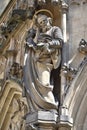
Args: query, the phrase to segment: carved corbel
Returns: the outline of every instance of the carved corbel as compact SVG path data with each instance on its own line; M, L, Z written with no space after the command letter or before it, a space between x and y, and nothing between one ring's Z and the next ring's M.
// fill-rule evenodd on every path
M67 64L64 64L61 69L61 76L65 78L62 78L66 80L66 81L64 85L64 91L62 97L63 95L63 99L64 98L67 92L67 91L69 88L72 81L75 77L77 73L77 69L75 69L71 67Z
M61 6L63 12L64 10L65 14L68 10L68 6L69 7L67 3L63 0L61 0Z
M79 44L79 47L78 48L79 52L87 55L87 42L83 39L82 38Z
M71 67L66 64L65 64L62 66L61 73L63 73L63 75L67 78L65 79L69 79L71 81L75 76L77 72L77 69L75 69Z

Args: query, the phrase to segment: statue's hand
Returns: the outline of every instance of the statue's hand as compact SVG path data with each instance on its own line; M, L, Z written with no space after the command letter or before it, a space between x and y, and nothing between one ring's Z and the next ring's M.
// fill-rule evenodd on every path
M41 42L37 44L37 49L41 49L41 50L45 52L43 53L50 53L49 44L50 43L45 43Z
M36 49L40 49L44 47L44 43L42 42L38 43L37 44Z
M51 40L53 41L49 42L49 47L52 48L56 48L54 49L58 48L61 48L61 42L60 44L59 40Z
M41 42L36 45L39 47L43 47L44 45L45 44Z

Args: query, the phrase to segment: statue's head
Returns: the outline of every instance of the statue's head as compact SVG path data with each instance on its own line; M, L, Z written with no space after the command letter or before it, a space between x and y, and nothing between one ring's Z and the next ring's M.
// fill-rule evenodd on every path
M45 15L41 14L40 13L37 17L37 23L39 27L43 30L43 29L47 31L48 30L51 28L52 24L52 19L49 17Z
M37 11L39 12L35 14L36 22L37 26L41 29L39 30L42 30L42 32L45 32L49 30L52 26L52 16L51 12L49 13L46 9L45 11L41 10L39 11Z

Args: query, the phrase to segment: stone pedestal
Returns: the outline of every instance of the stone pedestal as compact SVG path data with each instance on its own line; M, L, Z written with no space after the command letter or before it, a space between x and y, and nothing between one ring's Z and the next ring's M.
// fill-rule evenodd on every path
M36 111L38 112L30 113L26 116L26 130L56 130L57 128L57 120L58 116L57 113L56 113L52 111L53 112L49 111Z

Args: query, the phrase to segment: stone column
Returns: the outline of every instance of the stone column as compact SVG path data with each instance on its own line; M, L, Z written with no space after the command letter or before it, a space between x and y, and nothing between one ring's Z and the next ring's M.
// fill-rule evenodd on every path
M64 43L67 43L67 27L66 22L67 24L67 18L68 6L65 2L62 2L61 6L62 10L62 25L63 35Z
M63 105L63 102L65 97L64 93L65 95L64 91L66 86L66 79L65 74L66 72L61 69L62 70L61 73L61 92L60 96L61 94L60 101L59 115L58 120L58 130L71 130L71 129L73 125L73 120L70 116L68 112L68 108ZM62 24L63 36L64 42L62 50L62 68L63 66L63 65L67 63L67 51L66 53L67 47L67 28L66 24L67 24L66 18L67 16L68 6L63 0L61 5L62 11Z
M58 116L57 113L56 113L52 111L36 111L38 112L31 113L26 116L26 130L56 130L57 126L57 125L56 122L57 124L57 120Z
M63 35L64 43L62 49L62 67L65 63L66 64L67 60L66 57L67 59L66 50L67 37L66 34L67 30L65 29L67 28L66 25L66 17L68 9L68 5L63 1L61 5L62 11L62 27ZM63 104L64 96L64 89L66 85L66 79L64 75L63 74L62 72L61 75L61 95L60 93L61 97L60 96L61 100L60 98L61 106Z

